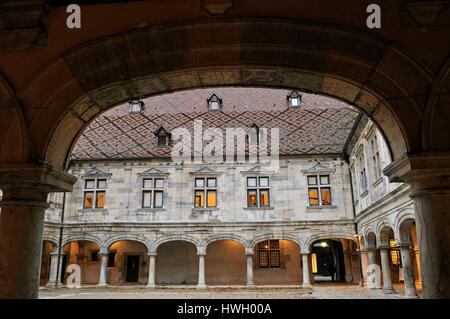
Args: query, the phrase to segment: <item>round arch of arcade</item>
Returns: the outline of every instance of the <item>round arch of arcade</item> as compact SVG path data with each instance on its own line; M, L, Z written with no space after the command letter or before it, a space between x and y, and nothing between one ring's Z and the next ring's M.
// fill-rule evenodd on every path
M321 240L330 239L337 239L335 240L343 239L350 240L356 242L357 242L354 234L342 233L324 233L320 234L316 234L311 236L305 241L304 246L305 252L309 252L314 242Z
M198 251L202 245L202 241L199 239L193 236L185 235L183 235L179 234L181 235L172 235L161 237L152 242L149 246L149 253L152 254L156 254L159 246L165 243L173 241L181 241L188 242L194 245L197 249Z
M254 249L256 245L262 241L269 240L277 240L275 239L282 240L288 240L293 242L299 246L300 248L302 247L302 243L301 239L297 236L293 234L283 233L278 234L274 233L269 233L271 234L266 234L260 235L251 240L249 244L248 248L253 249Z
M63 238L62 243L63 248L66 244L67 244L71 242L78 241L85 241L92 242L98 245L98 247L102 247L102 245L103 241L98 237L94 235L90 235L84 234L86 235L80 235L70 236Z
M138 242L142 244L146 247L147 251L150 252L151 246L151 242L144 235L138 236L140 235L132 235L126 234L128 235L119 235L111 237L106 239L101 246L101 251L103 252L107 252L110 246L115 243L119 241L128 241L126 240Z

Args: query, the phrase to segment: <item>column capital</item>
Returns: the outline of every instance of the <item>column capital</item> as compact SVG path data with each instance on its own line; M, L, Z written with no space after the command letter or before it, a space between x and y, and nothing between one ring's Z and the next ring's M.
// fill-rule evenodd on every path
M404 154L386 167L382 172L388 176L390 182L405 182L411 185L411 197L437 195L450 195L450 152L424 152L413 154Z
M148 252L147 255L150 256L157 256L157 252Z
M254 254L254 250L251 248L246 248L245 251L245 255L248 256L253 256Z
M15 206L22 206L48 208L47 198L48 192L60 192L71 191L73 185L78 178L54 168L50 165L45 163L10 163L10 164L0 164L0 187L3 191L3 197L0 203L0 207Z
M206 247L202 246L198 246L200 247L197 247L197 254L198 256L202 256L206 255Z
M302 255L309 255L310 253L310 251L308 250L301 250L300 253Z
M64 252L58 253L58 251L54 252L52 252L51 251L50 256L63 256L66 254Z
M387 245L379 245L377 248L381 250L388 250L390 247Z
M411 242L398 242L397 244L400 249L403 248L404 248L411 249L409 248L413 245L412 244Z

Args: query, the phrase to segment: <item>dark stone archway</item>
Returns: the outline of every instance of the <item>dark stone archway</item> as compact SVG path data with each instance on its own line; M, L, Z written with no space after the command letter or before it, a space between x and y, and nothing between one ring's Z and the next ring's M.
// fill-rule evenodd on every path
M85 33L60 28L67 17L64 8L54 8L44 33L33 27L26 29L27 38L8 35L6 46L20 44L21 53L11 53L2 46L0 56L0 187L5 194L1 203L0 243L13 243L0 251L10 263L1 263L0 280L22 263L15 254L30 241L35 241L27 258L34 261L22 269L22 277L34 280L38 262L43 217L48 191L69 191L74 179L63 173L71 148L84 127L101 112L130 99L186 89L215 86L256 86L297 89L339 98L365 111L381 129L392 152L394 161L385 171L391 180L410 183L417 207L416 218L422 262L433 261L423 267L424 297L450 297L450 277L447 270L450 259L450 249L439 249L450 246L448 231L450 199L450 142L449 73L450 69L448 40L449 28L440 20L425 23L430 31L424 36L419 31L424 19L412 23L411 16L420 18L421 14L414 5L406 6L396 2L380 0L380 4L394 15L379 31L367 30L364 24L366 16L365 8L350 16L356 2L327 2L328 7L311 4L295 12L284 2L261 1L258 10L249 3L234 7L221 17L210 17L197 0L195 9L187 8L188 2L181 4L150 1L124 6L117 4L108 7L107 21L95 15L103 8L94 5L85 7ZM37 286L13 277L0 291L0 297L37 297ZM18 6L18 10L26 11L24 21L35 27L37 14L28 12L29 8ZM26 45L30 39L39 40L37 45ZM150 18L147 12L160 13ZM38 38L31 36L38 32Z

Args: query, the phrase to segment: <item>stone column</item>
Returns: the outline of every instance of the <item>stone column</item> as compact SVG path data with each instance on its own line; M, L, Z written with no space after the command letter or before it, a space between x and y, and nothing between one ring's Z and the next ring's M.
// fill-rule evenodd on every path
M414 255L415 261L414 259L415 269L415 274L417 275L416 282L419 286L420 287L422 287L422 279L420 267L420 259L419 250L415 248L414 249Z
M204 289L206 288L205 279L205 258L206 252L202 251L198 251L199 263L198 282L196 289Z
M63 273L65 270L62 269L63 264L63 260L65 253L61 253L59 257L60 258L59 262L59 266L58 277L56 281L57 281L57 287L63 286L63 282L62 278L64 278Z
M367 271L369 263L368 262L368 252L366 249L362 249L358 252L360 252L360 257L359 255L360 261L360 268L361 266L360 272L361 278L360 286L366 286L367 288L367 279L368 281Z
M405 294L405 298L415 298L417 295L412 269L412 265L410 253L410 243L399 243L402 265L404 276Z
M156 253L149 253L149 274L147 287L150 288L156 288L155 277L156 267L155 269L156 263Z
M246 249L247 265L247 279L246 288L255 288L254 282L253 279L253 257L254 253L253 249Z
M370 274L367 279L368 280L366 283L370 290L371 289L381 289L380 282L376 277L373 276L379 276L379 271L376 272L378 273ZM376 255L377 249L373 247L371 247L367 249L368 261L368 266L373 265L377 265L379 268L377 261ZM373 280L373 283L368 281ZM366 270L363 271L367 271L367 268Z
M46 201L47 193L33 190L33 189L16 189L12 190L4 190L3 194L3 198L1 202L0 227L0 299L7 298L37 298L38 296L41 254L42 248L42 236L45 210L48 206Z
M308 262L309 268L309 274L310 284L314 284L315 282L314 275L312 267L312 253L309 253L309 259L308 257L309 264Z
M99 281L97 286L100 287L106 287L107 285L107 272L108 256L108 252L106 251L102 251L100 252L101 260L101 266L99 276Z
M301 255L302 255L303 273L303 281L302 288L312 288L310 280L309 253L302 252Z
M390 182L407 182L410 187L410 197L414 199L415 209L415 217L420 257L420 265L422 281L422 294L425 299L450 299L450 232L448 227L450 220L450 152L423 152L414 154L406 154L399 158L384 169L384 173L389 177ZM444 134L441 138L447 138Z
M0 188L3 192L3 197L0 203L1 210L0 221L0 299L11 298L38 298L42 243L42 238L45 210L48 206L47 201L48 193L54 191L70 191L77 178L55 170L47 164L33 164L12 164L0 166Z
M60 277L58 278L56 276L61 276L62 260L60 260L59 269L59 273L58 270L58 260L61 255L58 254L58 248L57 248L49 255L51 255L50 268L49 278L46 287L50 288L54 288L58 287L61 283Z
M353 275L352 258L352 252L348 250L346 250L343 252L344 256L345 275L345 282L347 283L351 283L353 280Z
M380 246L381 263L383 283L383 292L388 293L394 293L391 276L391 270L389 258L389 247L387 246Z

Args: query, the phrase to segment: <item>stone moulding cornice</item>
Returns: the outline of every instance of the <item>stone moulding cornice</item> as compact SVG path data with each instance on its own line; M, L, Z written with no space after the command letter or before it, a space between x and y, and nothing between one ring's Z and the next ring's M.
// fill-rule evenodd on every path
M101 174L90 174L82 175L81 177L84 181L84 179L101 178L105 178L107 179L111 177L113 175L110 173L105 173Z
M151 168L137 174L140 177L166 177L170 175L171 174L158 168Z
M304 174L302 175L308 175L327 174L331 174L335 172L335 167L331 168L322 164L319 162L307 169L302 170L300 171Z
M201 176L210 177L217 177L222 175L222 173L208 167L204 166L203 166L199 168L194 168L193 171L189 172L190 175L197 177L203 177Z
M394 201L402 196L404 196L409 192L409 188L407 184L403 184L398 187L392 191L377 200L368 207L363 210L359 213L358 213L354 219L355 223L359 223L370 214L374 211L383 207ZM413 203L409 200L401 204L400 206L407 206ZM390 209L381 215L390 214L393 209ZM398 206L394 209L399 209Z
M158 177L165 178L169 176L171 174L169 173L139 173L138 176L141 177Z

